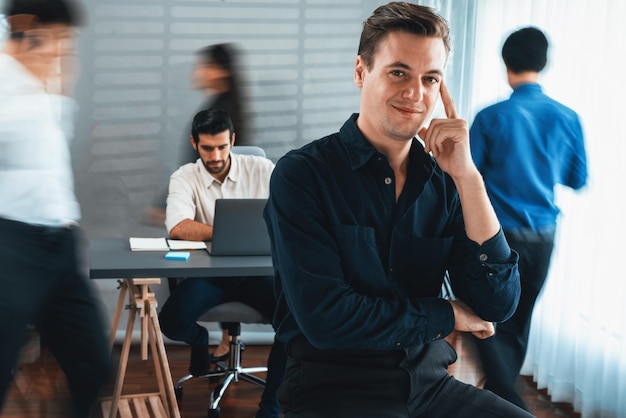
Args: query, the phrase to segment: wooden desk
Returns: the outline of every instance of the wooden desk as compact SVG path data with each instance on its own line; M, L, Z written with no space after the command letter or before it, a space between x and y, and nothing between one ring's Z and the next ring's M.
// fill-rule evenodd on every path
M113 394L110 398L104 398L101 405L104 417L115 418L119 415L123 418L131 417L180 418L168 361L158 320L156 300L148 285L160 283L161 277L218 277L263 276L273 274L271 256L248 256L216 257L210 256L206 250L191 251L191 257L188 261L168 260L164 258L165 251L131 252L128 238L90 238L89 249L90 277L94 279L117 279L120 283L120 294L110 333L109 344L112 349L122 310L126 307L130 309L129 317ZM138 316L141 320L141 353L143 361L148 358L148 344L153 357L159 392L128 395L121 395L132 337L134 322ZM128 306L123 302L128 295ZM136 412L133 416L131 408Z

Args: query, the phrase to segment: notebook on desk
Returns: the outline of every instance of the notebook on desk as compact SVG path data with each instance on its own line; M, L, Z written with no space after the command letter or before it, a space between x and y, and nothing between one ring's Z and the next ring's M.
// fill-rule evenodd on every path
M267 199L242 199L216 199L212 241L207 243L207 251L214 256L238 256L271 255L271 247L266 225L262 215Z

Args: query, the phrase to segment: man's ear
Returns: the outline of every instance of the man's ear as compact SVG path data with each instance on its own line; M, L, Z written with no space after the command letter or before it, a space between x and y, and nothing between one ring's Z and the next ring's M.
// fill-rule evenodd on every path
M191 136L190 134L189 139L193 148L197 151L198 149L197 150L197 145L192 134Z
M354 76L354 81L355 85L359 88L362 88L365 74L366 67L365 63L359 54L356 59L355 65Z
M235 144L236 134L234 131L231 135L231 149Z

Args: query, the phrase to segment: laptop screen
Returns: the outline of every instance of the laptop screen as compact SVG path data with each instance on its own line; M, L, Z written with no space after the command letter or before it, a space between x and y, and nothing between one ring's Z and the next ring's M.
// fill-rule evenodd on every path
M209 253L216 256L238 256L271 255L271 247L266 225L262 215L267 199L251 198L238 198L236 199L216 199L212 242L207 245Z

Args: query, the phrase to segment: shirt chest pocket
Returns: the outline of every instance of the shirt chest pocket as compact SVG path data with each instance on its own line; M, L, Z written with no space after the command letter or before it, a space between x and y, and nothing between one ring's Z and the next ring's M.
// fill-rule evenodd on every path
M373 296L382 296L390 293L389 283L384 269L381 263L377 248L374 228L351 225L334 225L333 230L342 264L344 280L358 292Z

